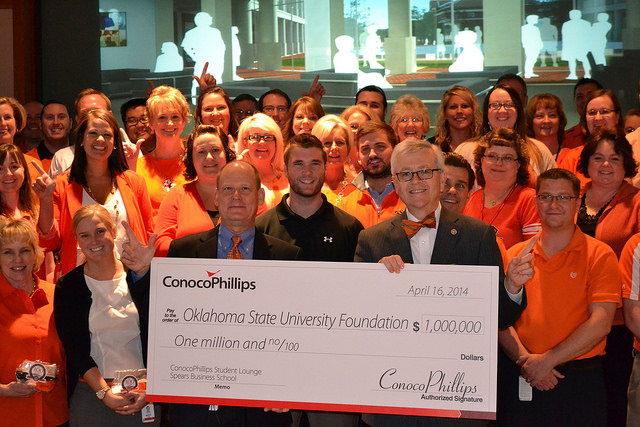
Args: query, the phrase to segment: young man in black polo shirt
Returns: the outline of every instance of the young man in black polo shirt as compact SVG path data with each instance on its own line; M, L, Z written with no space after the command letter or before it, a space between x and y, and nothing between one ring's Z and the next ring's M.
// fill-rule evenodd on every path
M290 191L277 206L257 217L256 228L264 233L294 244L302 248L302 259L312 261L352 262L359 233L363 228L362 224L354 217L329 203L321 191L324 181L327 158L321 143L316 137L309 134L299 134L290 141L284 154L285 172L290 184Z

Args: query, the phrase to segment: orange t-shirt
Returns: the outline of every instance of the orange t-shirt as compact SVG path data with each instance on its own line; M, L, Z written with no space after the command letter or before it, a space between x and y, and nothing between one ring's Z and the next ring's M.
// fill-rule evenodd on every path
M137 163L136 172L142 176L145 180L151 203L154 222L155 222L160 206L162 202L170 190L177 185L181 185L189 182L182 176L185 169L180 158L168 159L157 159L151 153L139 158Z
M484 208L484 189L479 190L472 194L463 212L465 214L481 220L496 228L496 235L503 240L504 245L508 249L515 244L533 236L540 230L540 219L536 209L535 202L536 193L534 189L522 186L517 184L504 201L493 208Z
M543 251L539 241L533 247L533 263L535 274L525 285L527 300L527 306L514 326L524 346L534 354L543 353L561 343L579 326L589 318L589 305L593 303L608 302L621 303L621 280L615 253L604 243L584 234L577 226L573 237L567 246L549 259ZM604 354L606 337L590 350L575 359L588 358ZM518 255L529 241L516 244L508 252L510 259Z

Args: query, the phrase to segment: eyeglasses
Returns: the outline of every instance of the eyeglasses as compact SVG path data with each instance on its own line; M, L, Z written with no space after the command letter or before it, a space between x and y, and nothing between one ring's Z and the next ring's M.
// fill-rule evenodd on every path
M586 115L590 117L595 117L599 114L602 116L608 116L614 113L614 111L609 109L604 108L606 109L601 109L599 110L595 109L591 109L586 112Z
M491 110L498 111L502 108L504 107L505 110L511 110L515 109L515 104L511 102L493 102L488 104L488 105Z
M145 116L143 116L138 119L134 117L127 118L125 122L127 126L132 127L138 125L139 122L143 125L147 125L149 122L149 118Z
M395 174L399 182L407 182L413 179L414 175L417 175L420 180L424 180L431 179L435 172L442 172L442 169L436 168L426 168L428 169L423 169L416 171L402 171Z
M248 136L248 139L255 142L261 142L259 141L263 140L266 142L272 142L276 140L276 137L272 135L264 135L254 134Z
M274 106L263 106L263 107L262 111L265 113L270 114L276 111L279 113L288 113L289 109L287 107L281 106L278 107Z
M413 117L409 118L406 117L399 120L399 123L403 123L405 124L410 122L414 123L418 123L423 121L422 118Z
M568 203L572 200L577 198L576 196L572 196L563 194L559 195L541 194L536 196L541 203L548 204L552 203L554 200L559 203L564 204Z
M518 161L518 157L506 156L498 156L494 154L487 154L483 156L486 160L488 162L492 164L496 164L500 162L502 162L504 166L509 166Z

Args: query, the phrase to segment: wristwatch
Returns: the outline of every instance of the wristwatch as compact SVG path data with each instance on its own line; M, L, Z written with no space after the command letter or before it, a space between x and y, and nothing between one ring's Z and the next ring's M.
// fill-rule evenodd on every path
M96 392L96 395L99 400L103 400L107 392L111 390L111 388L109 385L105 385L104 387Z

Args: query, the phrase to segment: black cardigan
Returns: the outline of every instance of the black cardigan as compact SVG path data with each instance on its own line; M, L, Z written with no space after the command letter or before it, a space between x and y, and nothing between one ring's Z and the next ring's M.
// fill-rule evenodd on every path
M59 279L56 285L54 299L54 315L57 331L66 353L67 359L67 380L68 396L70 400L78 380L90 369L98 366L90 355L91 349L91 340L89 328L89 313L92 302L91 294L84 277L84 264L77 267ZM149 272L134 284L131 273L127 273L127 281L130 294L139 314L143 359L146 366L148 331L149 291L150 279Z

